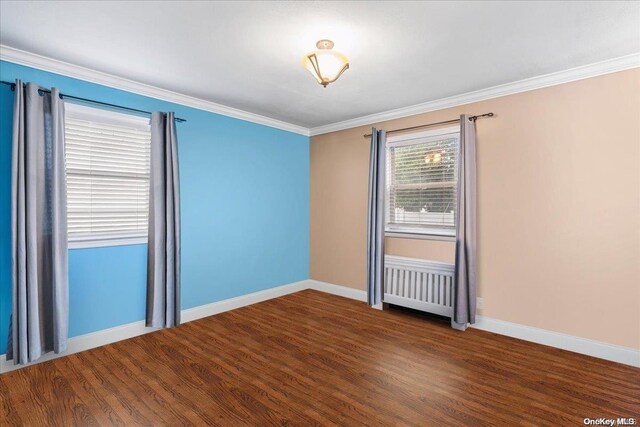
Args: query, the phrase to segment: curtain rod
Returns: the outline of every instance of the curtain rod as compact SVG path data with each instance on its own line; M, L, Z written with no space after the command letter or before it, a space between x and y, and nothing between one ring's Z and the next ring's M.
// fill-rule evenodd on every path
M439 125L452 124L460 121L460 119L454 119L450 120L443 121L410 127L409 127L392 130L387 132L387 134L406 131L411 130ZM493 117L494 113L491 112L483 114L469 117L469 121L474 121L479 118L486 117ZM370 138L372 134L366 134L362 136L365 138Z
M151 112L109 103L94 100L75 96L63 94L61 92L60 97L62 99L68 99L109 107L124 110L145 114L151 115ZM1 84L9 85L11 88L11 90L15 90L15 82L0 81ZM176 117L175 120L177 122L186 122L186 120L181 118ZM47 93L51 93L51 91L46 89L39 89L39 91Z

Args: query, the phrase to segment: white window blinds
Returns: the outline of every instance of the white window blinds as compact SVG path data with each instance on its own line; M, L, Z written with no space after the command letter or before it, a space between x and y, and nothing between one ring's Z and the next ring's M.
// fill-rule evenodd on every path
M390 140L387 145L386 187L387 191L386 214L386 230L389 232L454 236L455 232L456 198L457 194L457 175L459 132L458 127L445 129L398 137Z
M73 242L85 242L81 246L91 246L90 241L98 246L131 242L131 240L146 241L148 225L150 153L150 128L148 119L135 116L66 103L65 130L69 241L73 246Z

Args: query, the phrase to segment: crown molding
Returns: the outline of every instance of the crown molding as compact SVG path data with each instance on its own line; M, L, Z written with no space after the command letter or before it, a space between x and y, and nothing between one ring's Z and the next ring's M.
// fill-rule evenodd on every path
M367 125L453 107L584 79L634 68L640 67L640 53L633 54L583 66L492 87L410 106L373 114L312 128L308 128L175 92L83 67L21 50L0 44L0 59L15 63L98 84L218 114L307 136L312 136Z
M283 130L303 135L309 136L309 129L304 127L223 105L149 85L113 75L65 62L39 55L0 44L0 59L22 65L102 85L121 90L210 112Z
M633 54L578 67L513 82L436 100L347 120L312 128L309 135L313 136L356 127L378 123L386 121L467 104L504 96L533 90L598 76L634 68L640 67L640 53Z

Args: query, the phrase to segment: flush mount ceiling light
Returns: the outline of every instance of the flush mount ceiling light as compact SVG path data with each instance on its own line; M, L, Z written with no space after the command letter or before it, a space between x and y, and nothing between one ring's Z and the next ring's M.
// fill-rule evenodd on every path
M324 39L316 43L318 50L308 54L303 59L303 64L306 69L309 70L319 83L325 87L329 84L337 80L349 67L348 57L338 52L331 50L334 46L333 41Z

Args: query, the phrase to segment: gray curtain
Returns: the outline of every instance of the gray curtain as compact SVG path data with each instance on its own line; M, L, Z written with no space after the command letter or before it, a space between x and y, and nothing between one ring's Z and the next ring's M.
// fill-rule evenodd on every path
M151 156L150 175L148 264L146 325L152 327L172 327L180 324L180 199L177 142L177 138L174 113L154 112L151 117Z
M464 330L469 323L475 323L476 309L476 176L476 137L475 120L469 120L469 115L462 115L460 119L461 131L459 159L456 227L456 249L454 314L451 324L456 329Z
M7 355L8 360L14 359L14 364L25 364L36 360L49 350L58 353L66 350L68 334L68 279L67 222L64 134L64 105L56 88L49 92L30 82L25 87L19 79L15 85L12 150L12 312Z
M382 300L384 283L384 238L385 216L384 200L385 192L385 175L386 133L372 128L370 156L369 176L368 211L367 234L367 280L368 302L370 306L381 304Z

